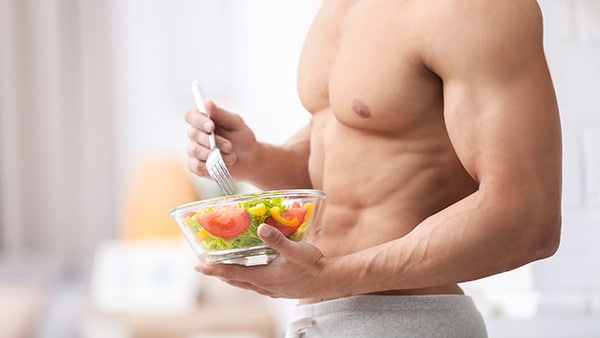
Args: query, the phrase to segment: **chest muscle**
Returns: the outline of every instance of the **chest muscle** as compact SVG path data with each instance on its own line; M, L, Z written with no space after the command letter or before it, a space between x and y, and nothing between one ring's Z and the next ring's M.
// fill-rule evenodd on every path
M307 37L299 67L298 88L301 99L306 108L313 113L330 109L338 121L351 127L377 133L396 134L413 127L421 121L430 119L430 114L438 114L441 101L441 84L438 78L426 70L419 61L419 42L413 33L411 9L397 5L390 10L389 0L383 7L381 1L363 0L348 8L341 8L325 3L315 20Z

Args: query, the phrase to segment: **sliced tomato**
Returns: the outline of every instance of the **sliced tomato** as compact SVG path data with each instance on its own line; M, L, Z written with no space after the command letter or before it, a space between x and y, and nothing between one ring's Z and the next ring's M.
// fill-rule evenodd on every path
M183 216L184 218L189 217L191 217L197 214L197 212L195 211L189 211L191 212L186 212Z
M307 214L307 208L302 207L299 203L295 203L290 207L291 208L281 212L277 209L271 208L271 216L266 219L265 223L275 227L281 231L285 237L295 232L298 228L304 221Z
M190 211L192 212L186 212L183 216L183 224L189 227L193 225L194 222L193 217L194 216L198 213L194 211Z
M250 218L248 212L241 208L234 206L226 207L216 209L213 211L199 216L198 219L199 224L212 235L222 238L232 238L242 234L248 227L250 223Z

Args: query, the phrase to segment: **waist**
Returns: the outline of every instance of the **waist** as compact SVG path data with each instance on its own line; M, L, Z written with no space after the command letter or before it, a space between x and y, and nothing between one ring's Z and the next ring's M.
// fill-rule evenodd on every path
M296 307L294 312L296 316L305 316L316 317L338 312L355 311L378 312L405 310L424 311L437 311L447 309L454 309L458 307L475 307L472 297L462 294L419 295L392 295L368 294L323 301L318 303L306 304L300 304Z
M362 295L356 295L359 296L461 296L465 295L463 291L458 285L454 284L452 285L442 286L418 289L390 290L384 290L370 293ZM314 304L323 302L332 301L332 300L316 298L309 298L300 300L299 304L302 305Z

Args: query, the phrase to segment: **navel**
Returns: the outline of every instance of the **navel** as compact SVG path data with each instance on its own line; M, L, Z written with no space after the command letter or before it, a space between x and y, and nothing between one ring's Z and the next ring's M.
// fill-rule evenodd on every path
M359 116L363 118L369 118L371 114L367 105L361 101L355 98L352 104L353 111Z

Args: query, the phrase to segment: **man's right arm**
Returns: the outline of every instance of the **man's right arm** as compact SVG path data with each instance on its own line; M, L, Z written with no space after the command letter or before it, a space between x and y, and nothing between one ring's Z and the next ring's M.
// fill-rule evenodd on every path
M298 188L311 188L312 186L308 173L308 158L310 150L310 124L301 129L284 144L280 146L258 142L253 132L239 115L227 111L217 106L211 101L207 101L205 105L210 114L211 120L196 109L189 110L184 117L190 126L188 133L189 140L188 151L188 169L199 176L208 176L205 167L205 162L208 155L208 133L214 130L217 146L221 151L224 159L233 176L238 180L247 181L262 189L268 190Z

